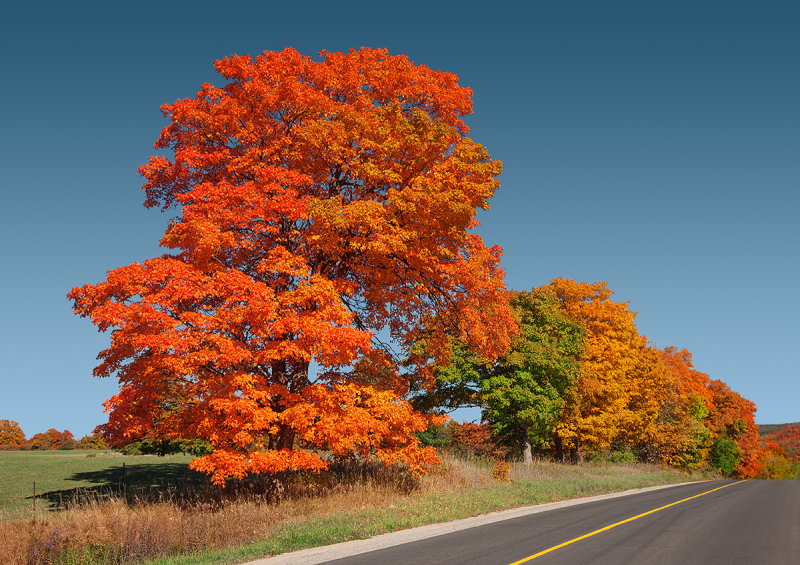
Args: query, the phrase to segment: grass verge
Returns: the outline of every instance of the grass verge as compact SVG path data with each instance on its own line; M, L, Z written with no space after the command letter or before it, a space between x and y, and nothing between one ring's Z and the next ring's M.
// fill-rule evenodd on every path
M541 486L526 482L481 489L470 489L442 495L416 497L395 508L383 508L349 512L317 519L307 519L287 525L268 538L246 546L224 550L205 552L201 554L160 559L148 562L153 565L230 564L298 550L352 540L363 539L386 533L434 523L444 522L511 508L594 494L601 494L665 483L655 476L651 482L644 477L637 480L626 479L610 481L600 484L589 481L578 481L567 484Z
M214 505L141 502L135 505L118 498L99 502L48 515L34 526L30 521L7 520L0 529L0 560L4 563L102 564L143 563L154 565L232 564L310 547L363 538L420 525L442 522L509 508L635 488L692 480L688 475L650 465L626 464L587 464L576 466L539 462L529 466L511 465L511 483L493 480L491 463L446 458L444 464L415 484L378 465L355 472L303 477L302 488L288 493L278 502L267 503L258 498L238 498Z

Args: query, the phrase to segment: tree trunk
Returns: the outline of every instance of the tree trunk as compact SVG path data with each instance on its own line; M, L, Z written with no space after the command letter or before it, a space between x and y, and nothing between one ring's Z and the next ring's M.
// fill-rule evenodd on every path
M524 464L528 465L532 463L532 452L530 443L528 437L527 429L523 428L518 428L517 433L518 439L523 461Z
M283 386L292 393L299 394L309 385L308 373L309 363L289 360L277 360L272 362L272 381ZM271 450L293 449L296 433L294 429L285 424L279 424L277 433L270 435L268 439L268 445ZM279 399L272 407L276 412L281 412L287 408Z
M563 441L558 433L554 433L554 461L564 463L564 456Z

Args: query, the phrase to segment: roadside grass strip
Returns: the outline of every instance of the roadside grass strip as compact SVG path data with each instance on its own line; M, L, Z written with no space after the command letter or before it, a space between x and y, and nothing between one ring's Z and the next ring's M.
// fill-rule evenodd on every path
M604 527L560 544L544 550L520 560L514 562L508 565L520 565L536 558L590 537L612 529L616 527L673 506L711 493L747 481L741 480L694 495L648 511Z

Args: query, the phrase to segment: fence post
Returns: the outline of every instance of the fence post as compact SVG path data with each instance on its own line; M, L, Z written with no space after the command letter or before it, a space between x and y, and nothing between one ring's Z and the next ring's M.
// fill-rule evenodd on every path
M36 484L34 479L33 484L33 521L35 524L36 518Z

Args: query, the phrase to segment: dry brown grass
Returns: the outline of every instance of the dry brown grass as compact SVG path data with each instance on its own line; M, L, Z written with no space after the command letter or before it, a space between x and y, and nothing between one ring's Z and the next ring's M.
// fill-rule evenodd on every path
M279 498L270 502L263 497L251 494L204 503L175 500L163 502L127 502L120 498L79 504L65 511L44 516L35 523L30 520L4 520L0 532L0 564L78 563L91 560L86 552L95 552L94 562L131 563L162 556L209 548L217 548L266 536L277 527L297 519L312 516L324 516L345 510L388 506L415 490L456 488L471 481L458 475L462 468L457 463L450 472L440 468L433 476L417 482L407 475L373 464L344 467L320 474L304 474L293 477Z
M530 480L563 479L567 478L576 479L598 479L611 476L616 477L624 477L637 476L646 473L656 473L664 471L662 467L653 464L633 463L595 463L587 462L580 465L573 465L558 463L548 460L540 459L529 465L517 463L511 465L511 480Z

